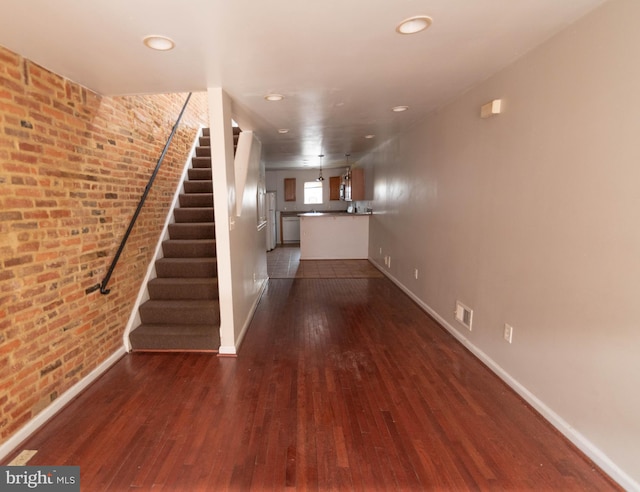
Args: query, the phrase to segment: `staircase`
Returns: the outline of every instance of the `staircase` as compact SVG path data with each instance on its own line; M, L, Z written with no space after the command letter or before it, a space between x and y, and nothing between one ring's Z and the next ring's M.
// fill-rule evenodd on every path
M150 298L139 307L141 324L130 332L130 341L134 351L204 351L217 352L220 345L219 327L220 323L218 292L210 142L209 129L204 129L183 186L183 192L179 197L179 207L173 209L175 222L169 225L169 239L162 243L163 257L155 262L157 278L148 281L147 287Z

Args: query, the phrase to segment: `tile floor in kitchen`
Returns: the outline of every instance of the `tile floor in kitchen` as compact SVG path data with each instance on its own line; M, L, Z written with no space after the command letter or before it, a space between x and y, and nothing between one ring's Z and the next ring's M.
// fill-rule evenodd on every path
M270 278L380 278L384 275L367 260L300 260L300 245L296 244L279 245L273 250L267 253L267 260L268 274Z

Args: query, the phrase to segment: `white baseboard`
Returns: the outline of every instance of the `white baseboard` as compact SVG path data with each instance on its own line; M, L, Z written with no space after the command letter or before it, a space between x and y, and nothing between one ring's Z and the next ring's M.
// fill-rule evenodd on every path
M370 258L371 263L440 324L453 336L479 359L540 414L552 425L624 489L631 491L640 491L640 484L620 468L603 452L583 435L526 388L486 354L472 343L447 321L391 274L381 265L374 260Z
M236 356L252 320L260 300L268 284L268 279L265 279L260 288L260 292L256 297L246 319L240 334L235 342L235 346L220 346L219 351L219 356Z
M50 405L33 418L18 431L9 439L0 446L0 460L4 460L8 455L12 453L26 440L65 406L77 396L121 358L126 354L124 347L121 347L86 376L59 397Z

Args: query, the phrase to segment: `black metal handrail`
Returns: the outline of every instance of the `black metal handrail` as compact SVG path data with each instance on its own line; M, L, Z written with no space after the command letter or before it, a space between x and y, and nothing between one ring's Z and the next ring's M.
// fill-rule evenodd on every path
M136 221L158 172L164 159L173 138L191 97L192 93L190 92L187 97L180 113L174 125L156 165L154 170L146 186L136 210L132 218L106 275L100 284L97 284L93 290L100 289L100 293L104 295L109 294L110 290L106 288L117 263Z

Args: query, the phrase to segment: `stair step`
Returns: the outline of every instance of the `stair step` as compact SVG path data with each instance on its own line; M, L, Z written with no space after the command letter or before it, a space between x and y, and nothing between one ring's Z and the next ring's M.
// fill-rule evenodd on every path
M199 157L211 157L211 147L209 146L199 146L197 147L196 148L196 156Z
M160 299L171 300L190 299L194 300L199 299L205 299L214 300L218 298L218 281L214 278L154 278L147 285L149 292L150 298L156 300Z
M213 205L213 193L185 193L179 195L179 199L180 207L197 207L195 208L212 207Z
M163 242L162 245L164 256L166 258L193 258L216 257L216 243L214 239L172 239Z
M215 278L217 275L217 263L216 258L163 258L156 261L155 264L156 273L159 278Z
M197 157L192 157L192 167L195 168L206 168L211 169L211 159L210 155L209 157L195 156Z
M215 239L215 224L211 222L202 222L198 223L173 223L168 226L169 235L170 239Z
M209 168L189 168L188 171L188 179L193 181L198 180L203 180L212 181L212 170Z
M139 311L142 324L164 324L187 325L203 325L212 324L214 325L219 323L218 302L214 300L148 300L140 306Z
M170 239L162 242L164 257L155 262L156 278L149 281L147 287L150 299L139 306L140 325L128 334L133 351L193 351L218 352L220 345L220 313L218 300L218 288L210 141L209 129L203 129L199 147L195 151L196 155L192 160L192 168L188 169L188 179L183 184L184 193L179 196L180 206L173 210L175 222L168 226Z
M196 222L214 222L214 211L213 207L188 207L184 208L174 208L174 218L177 223Z
M130 332L130 341L134 351L161 351L172 350L218 352L220 345L219 327L211 324L198 325L142 324Z
M211 180L206 180L190 181L186 180L188 181L184 181L183 185L185 193L213 193L213 185Z

